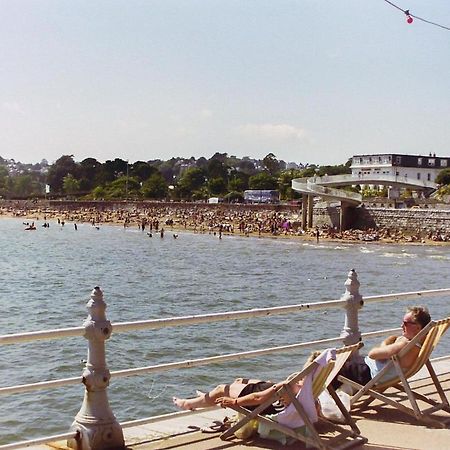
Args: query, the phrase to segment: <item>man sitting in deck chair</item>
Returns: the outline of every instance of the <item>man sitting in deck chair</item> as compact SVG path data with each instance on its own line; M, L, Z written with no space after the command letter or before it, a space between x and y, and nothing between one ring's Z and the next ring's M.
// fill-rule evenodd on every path
M408 307L402 323L402 336L391 336L384 340L380 346L373 348L363 360L359 359L352 359L347 362L338 374L361 385L365 385L379 373L389 362L390 358L398 354L431 320L430 315L427 308L420 306ZM403 369L407 369L412 366L419 353L420 343L418 345L411 347L409 351L400 358L400 365ZM386 372L383 378L388 379L395 376L395 369L393 366L390 370ZM332 384L335 389L341 386L341 381L336 377Z
M361 344L341 348L341 349L329 349L323 352L311 362L305 365L303 370L288 377L284 382L274 385L272 389L259 393L254 393L236 398L226 397L219 397L216 402L225 407L230 407L245 416L235 425L221 435L222 440L227 438L256 418L258 422L258 432L262 437L276 440L283 444L298 440L319 448L333 448L321 439L313 424L319 420L316 405L317 398L324 388L327 388L350 355L359 348ZM333 389L330 386L330 393L344 416L347 424L351 426L351 431L339 425L330 423L323 418L319 419L329 424L338 434L332 442L350 438L341 448L362 444L368 441L359 434L359 430ZM283 411L273 415L264 416L267 405L271 404L278 399L286 406Z
M434 349L442 336L450 326L450 318L430 322L429 312L423 307L408 308L408 313L404 316L402 326L403 332L401 337L396 338L394 342L387 343L370 351L369 356L365 358L365 364L371 370L370 375L361 376L366 370L361 363L358 367L355 362L345 366L338 377L338 382L334 381L335 387L342 382L357 390L351 399L352 406L365 395L370 396L360 407L366 408L373 400L377 399L398 409L426 423L441 427L445 426L448 419L439 418L436 421L432 414L437 411L442 410L450 413L449 403L429 359ZM420 370L425 364L441 401L438 402L413 390L408 380ZM403 399L408 403L400 402L398 396L394 398L388 393L383 393L389 388L394 388L401 393L403 392ZM417 399L431 406L426 409L420 408Z

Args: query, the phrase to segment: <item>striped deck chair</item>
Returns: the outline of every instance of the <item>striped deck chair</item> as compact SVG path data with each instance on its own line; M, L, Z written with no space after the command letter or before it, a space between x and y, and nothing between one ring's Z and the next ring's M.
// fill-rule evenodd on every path
M414 417L423 423L445 428L447 420L435 420L432 414L440 410L450 413L450 409L448 400L429 359L431 354L436 347L440 339L450 326L450 316L448 318L436 321L432 321L417 334L398 354L391 357L391 361L369 382L364 386L354 382L342 376L337 377L340 381L358 390L351 398L351 406L355 405L365 394L370 396L358 407L363 410L376 399ZM424 366L427 368L441 401L439 402L427 397L413 390L408 380ZM413 346L420 346L419 355L410 369L402 369L399 362L402 355L406 354ZM387 380L382 379L388 371L392 371L393 366L395 370L395 377ZM389 388L395 388L396 400L392 394L384 392ZM418 400L432 406L421 409L418 404ZM401 400L407 401L410 406L400 403ZM403 393L399 401L398 397L399 393Z
M293 377L286 383L267 400L252 411L239 406L232 406L233 409L244 416L241 420L221 435L221 439L225 440L230 437L238 430L252 420L256 419L262 424L285 435L320 449L344 449L366 443L367 439L360 435L360 431L353 419L345 408L340 399L330 384L350 356L361 347L362 343L335 349L335 359L328 362L322 366L315 362L318 358ZM342 425L331 422L321 417L317 418L319 422L323 422L327 424L328 431L332 430L334 437L325 436L321 437L299 399L301 392L297 396L292 388L299 380L306 378L312 375L312 396L315 401L326 387L346 420L345 425L350 425L350 430ZM264 416L259 413L286 395L293 401L287 408L294 408L291 412L298 415L304 425L296 428L291 428L276 421L276 416ZM337 443L341 443L338 448Z

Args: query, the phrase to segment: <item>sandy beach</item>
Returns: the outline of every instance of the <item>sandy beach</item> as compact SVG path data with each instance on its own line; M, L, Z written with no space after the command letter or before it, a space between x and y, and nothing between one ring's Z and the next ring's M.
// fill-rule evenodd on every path
M219 237L235 235L239 236L281 239L295 239L317 242L374 243L408 244L423 245L449 245L450 237L445 235L435 235L419 236L405 233L399 229L389 229L347 230L340 232L327 226L317 227L304 231L302 230L299 215L291 210L275 211L271 209L251 209L230 207L213 209L194 203L188 203L181 205L154 205L141 208L136 207L116 209L94 208L59 208L40 205L0 205L0 217L8 217L21 218L25 227L33 225L37 228L44 226L87 223L99 227L107 224L129 228L134 227L150 233L177 233L186 232L215 234Z

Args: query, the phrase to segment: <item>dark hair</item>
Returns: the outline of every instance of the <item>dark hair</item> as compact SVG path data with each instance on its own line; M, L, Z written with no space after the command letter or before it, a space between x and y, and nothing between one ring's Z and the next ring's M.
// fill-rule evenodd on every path
M431 321L431 318L429 312L427 308L423 306L415 306L413 307L408 307L407 310L411 314L414 321L421 325L422 329L423 328Z

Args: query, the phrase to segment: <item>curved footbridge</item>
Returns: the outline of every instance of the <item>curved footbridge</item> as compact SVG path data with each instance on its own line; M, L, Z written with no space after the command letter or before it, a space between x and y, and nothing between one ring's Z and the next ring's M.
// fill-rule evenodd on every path
M313 227L313 201L314 197L319 197L328 201L336 201L340 202L341 209L340 226L341 230L346 229L348 224L348 213L349 209L359 206L362 202L362 195L354 192L338 189L338 187L352 186L365 184L368 185L381 185L388 186L392 189L408 188L414 190L426 192L428 194L437 189L437 184L430 181L422 180L416 180L405 177L382 174L357 175L351 174L342 174L344 175L321 176L293 179L291 185L292 189L303 194L302 197L302 226L303 230Z

